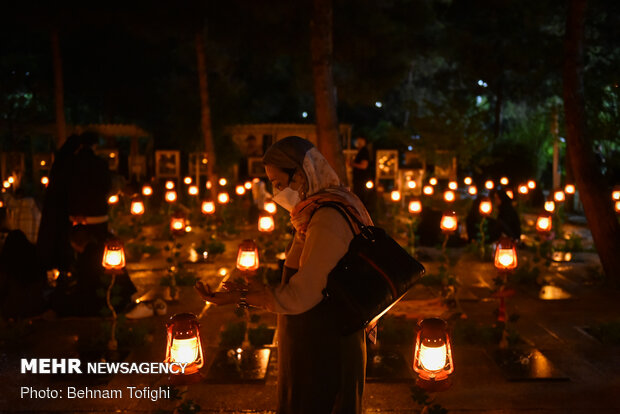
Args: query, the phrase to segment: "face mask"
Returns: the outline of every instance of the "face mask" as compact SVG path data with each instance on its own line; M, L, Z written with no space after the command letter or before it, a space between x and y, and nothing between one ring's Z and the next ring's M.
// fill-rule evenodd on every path
M301 200L299 192L292 189L289 187L287 187L283 190L276 193L276 189L274 192L273 201L277 203L285 209L290 212Z

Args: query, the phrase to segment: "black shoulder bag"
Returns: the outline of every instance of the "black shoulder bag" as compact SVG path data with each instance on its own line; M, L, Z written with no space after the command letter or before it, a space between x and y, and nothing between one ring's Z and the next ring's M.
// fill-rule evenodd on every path
M329 307L344 335L350 334L375 322L402 298L407 292L425 273L424 267L408 253L382 229L374 226L366 226L353 215L347 212L346 207L334 202L325 202L318 209L328 207L334 208L345 218L354 235L347 252L328 275L327 285L323 292L325 304ZM356 232L350 220L354 220L361 232Z

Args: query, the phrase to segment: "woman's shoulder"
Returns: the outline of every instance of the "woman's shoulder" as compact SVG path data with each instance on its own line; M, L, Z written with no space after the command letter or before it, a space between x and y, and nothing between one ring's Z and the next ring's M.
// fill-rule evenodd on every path
M309 225L309 231L313 228L321 227L322 228L326 228L334 232L340 232L346 229L351 229L347 221L341 212L336 207L324 206L316 210Z

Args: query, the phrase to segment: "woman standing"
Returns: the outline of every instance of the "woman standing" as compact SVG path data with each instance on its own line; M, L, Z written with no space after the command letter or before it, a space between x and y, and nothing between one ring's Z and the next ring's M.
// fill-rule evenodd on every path
M343 337L323 302L323 291L326 286L328 274L345 254L353 235L350 225L335 208L319 208L323 202L336 202L344 206L349 214L354 216L367 226L373 224L360 199L340 184L338 176L310 141L297 137L288 137L279 141L267 150L263 158L267 175L274 188L274 201L290 212L292 223L296 231L292 244L287 253L280 287L270 289L256 282L250 283L245 299L250 305L264 308L278 314L279 333L278 342L279 375L278 382L278 412L282 414L360 413L365 376L366 356L365 330L361 330ZM213 293L199 281L196 288L206 300L218 304L234 303L241 300L243 293L237 290ZM228 288L236 288L232 283Z

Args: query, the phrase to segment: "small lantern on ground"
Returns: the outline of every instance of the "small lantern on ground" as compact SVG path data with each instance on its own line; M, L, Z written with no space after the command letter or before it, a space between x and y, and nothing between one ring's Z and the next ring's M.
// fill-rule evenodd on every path
M422 204L420 200L416 199L410 201L408 207L408 211L412 214L417 214L421 213L422 209Z
M43 186L47 187L49 183L49 178L47 176L43 176L40 181L42 185L45 185Z
M425 185L423 188L423 193L428 196L432 196L434 194L434 190L433 186L429 185Z
M260 213L258 223L258 230L262 232L271 232L275 229L275 225L274 221L273 216L268 213L268 212L265 211Z
M418 324L419 328L416 339L413 358L413 368L419 377L418 385L422 388L432 387L438 383L448 379L449 375L453 373L454 369L452 355L450 338L447 331L447 324L444 320L437 318L429 318L423 320Z
M471 185L473 181L471 177L465 177L464 180L464 184L469 186L470 185Z
M236 194L240 196L243 196L245 193L245 187L242 185L237 185L235 189Z
M196 196L200 193L199 192L198 186L194 185L192 185L188 187L188 194L192 196Z
M477 187L472 185L471 184L468 188L468 194L472 195L473 196L477 194Z
M215 211L215 203L210 200L206 200L202 202L201 207L201 212L204 214L213 214Z
M501 185L504 186L508 185L509 183L509 181L507 177L501 177L500 182Z
M536 223L536 229L539 233L546 234L550 232L552 228L552 218L550 214L546 213L547 214L542 214L537 218Z
M392 201L395 202L399 202L401 199L401 195L400 191L397 190L393 190L390 195Z
M458 226L458 223L455 211L448 211L443 213L441 220L440 225L441 230L445 233L451 233L457 230Z
M555 202L560 203L565 201L565 195L563 191L559 189L554 191L554 196L553 194L554 200Z
M177 199L177 194L175 190L167 190L165 194L165 201L169 203L172 203L176 201Z
M527 187L531 190L535 189L536 187L536 182L533 180L529 180L527 183Z
M229 195L227 192L222 192L218 194L217 199L219 204L227 204L229 201L230 200Z
M574 195L576 191L576 189L574 185L572 184L566 184L564 190L566 194Z
M108 204L110 205L114 205L118 203L119 201L119 196L117 195L111 195L108 199Z
M501 271L508 271L516 269L518 263L517 258L516 244L510 239L506 237L502 237L498 242L495 252L494 264L496 268Z
M186 224L186 220L185 216L181 211L177 211L171 218L170 225L170 229L173 234L179 235L185 232Z
M444 192L444 201L451 203L455 201L455 195L454 191L450 190L448 190Z
M275 202L274 202L270 200L264 203L264 210L271 214L275 214L277 208Z
M436 178L435 177L431 177L429 180L429 184L433 186L437 185L437 181L438 182Z
M256 271L259 267L259 262L258 249L254 241L250 239L245 239L239 246L237 260L237 269L243 272L252 272Z
M222 187L227 185L227 179L225 178L220 178L218 182L221 187L222 185Z
M479 207L479 212L483 217L487 217L491 214L493 209L493 205L491 201L488 197L486 197L481 200Z
M118 272L122 270L125 266L126 262L124 249L122 241L116 238L111 238L106 242L102 259L102 266L109 272Z
M145 211L145 208L144 203L141 199L137 198L136 198L132 200L130 207L130 213L135 216L143 215Z
M175 183L173 181L169 180L165 182L165 187L167 190L171 190L175 188Z
M374 185L373 181L370 180L366 182L366 187L367 189L371 189L375 186Z
M152 195L153 194L153 190L151 186L149 185L144 185L142 189L142 195L146 197L148 197Z
M526 185L520 185L518 188L518 190L519 194L524 195L528 194L529 190L529 187Z
M187 175L184 179L184 183L187 185L190 185L192 182L192 178L188 176Z
M544 210L550 213L553 213L555 210L555 203L553 200L549 199L550 200L545 201L544 206Z
M199 370L204 364L202 348L199 329L199 323L195 315L190 313L183 313L172 316L166 325L167 331L167 339L166 356L164 362L171 363L187 364L183 374L180 369L175 372L176 375L188 375L197 374Z

